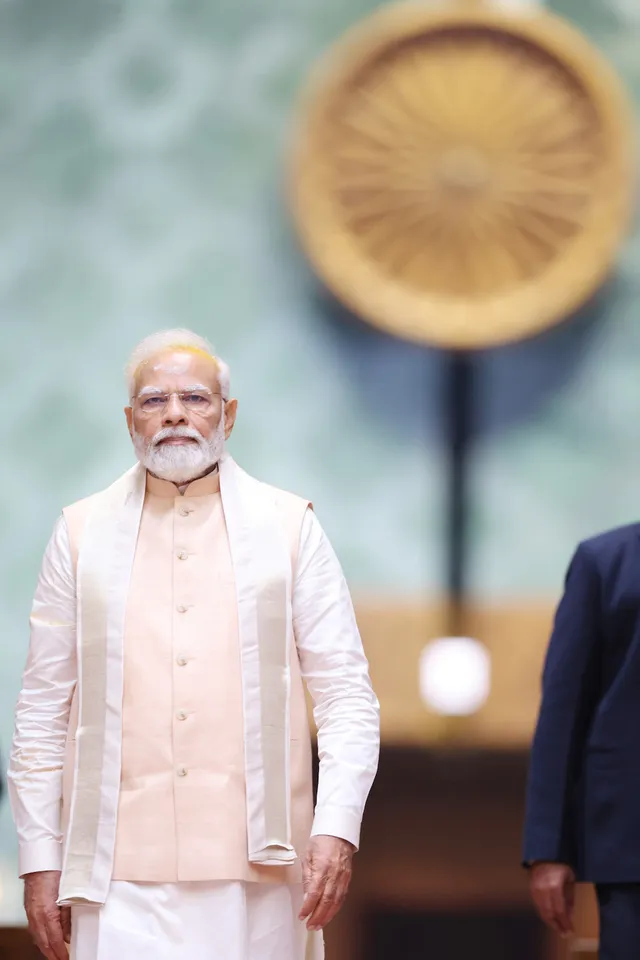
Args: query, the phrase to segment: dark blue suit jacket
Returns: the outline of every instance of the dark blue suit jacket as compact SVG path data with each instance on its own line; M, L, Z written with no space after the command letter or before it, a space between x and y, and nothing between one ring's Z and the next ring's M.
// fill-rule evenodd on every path
M580 879L598 883L640 882L640 524L633 524L582 542L574 555L567 574L564 595L558 608L543 673L542 703L532 748L527 795L524 847L524 862L543 860L571 863Z

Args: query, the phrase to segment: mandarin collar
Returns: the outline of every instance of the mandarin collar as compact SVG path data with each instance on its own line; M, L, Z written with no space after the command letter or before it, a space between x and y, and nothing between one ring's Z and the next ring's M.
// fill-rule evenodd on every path
M219 469L216 469L207 475L188 484L182 493L177 485L172 482L160 479L147 472L146 483L147 491L153 495L164 498L176 498L181 496L190 497L199 497L218 493L220 489Z

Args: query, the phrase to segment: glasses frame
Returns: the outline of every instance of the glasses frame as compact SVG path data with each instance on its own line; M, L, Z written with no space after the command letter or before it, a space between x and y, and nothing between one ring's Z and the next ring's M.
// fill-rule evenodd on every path
M145 410L141 404L141 399L139 394L131 398L131 406L141 415L149 418L158 414L163 415L172 399L175 396L183 409L189 414L198 412L189 409L182 399L183 396L195 393L204 393L205 391L200 390L173 391L165 393L154 393L148 394L142 398L144 400L154 398L159 399L165 397L165 403L157 406L151 411ZM215 397L220 397L222 404L226 403L228 399L218 392L207 391L206 392L211 399ZM207 415L202 412L201 416Z

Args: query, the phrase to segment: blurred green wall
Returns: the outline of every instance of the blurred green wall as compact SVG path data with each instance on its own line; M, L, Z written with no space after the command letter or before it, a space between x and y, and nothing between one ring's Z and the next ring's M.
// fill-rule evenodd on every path
M180 323L208 335L230 365L241 410L232 450L248 471L312 498L356 591L409 596L438 592L443 588L445 473L440 430L443 366L437 353L392 341L347 323L327 302L297 253L283 203L283 159L295 94L315 57L349 25L378 6L373 0L207 0L111 2L104 0L6 0L0 7L0 391L5 424L0 513L1 638L0 747L6 754L15 699L27 641L27 615L42 550L60 507L105 485L132 462L121 410L125 397L120 370L135 341L156 329ZM555 593L574 541L603 526L635 518L640 491L640 332L637 327L640 237L634 237L621 257L619 278L593 317L524 348L487 355L478 363L477 404L487 423L474 447L473 464L471 587L484 595ZM566 0L557 7L594 37L640 99L640 18L620 0L618 12L602 0ZM9 887L0 902L0 922L18 914L17 892ZM0 851L14 851L5 805L0 824ZM0 866L5 885L14 868L10 862Z
M494 430L478 445L473 462L472 496L473 500L471 579L474 591L484 596L556 593L575 543L586 535L640 518L640 232L637 228L620 255L616 275L602 296L576 321L535 342L503 351L480 361L479 402L494 422L508 418L507 403L521 409L522 415L508 430ZM548 6L578 26L601 50L621 75L636 105L640 108L640 4L635 0L556 0ZM536 402L525 394L539 393Z

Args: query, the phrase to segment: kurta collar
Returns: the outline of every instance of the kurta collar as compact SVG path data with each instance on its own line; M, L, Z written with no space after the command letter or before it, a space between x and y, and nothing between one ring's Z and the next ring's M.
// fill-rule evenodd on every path
M178 486L171 482L156 478L147 472L146 485L147 491L153 495L163 498L176 498L181 496L190 497L199 497L214 494L220 492L220 479L219 470L216 470L206 476L192 482L187 487L182 495Z

